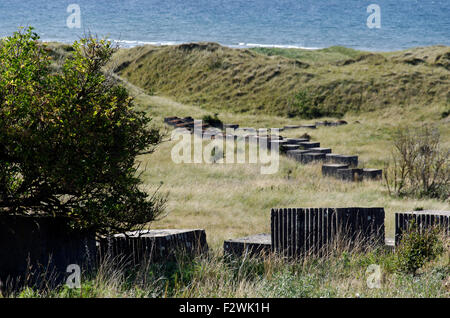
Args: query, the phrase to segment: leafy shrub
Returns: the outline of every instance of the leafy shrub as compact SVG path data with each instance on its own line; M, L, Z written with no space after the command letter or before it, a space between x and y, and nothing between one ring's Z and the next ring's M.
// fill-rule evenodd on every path
M398 246L397 253L396 268L401 272L411 274L416 274L417 270L424 266L426 263L435 259L443 253L444 249L443 244L439 236L439 232L437 228L426 229L419 231L415 222L413 220L410 224L409 229L402 235L399 247Z
M442 146L440 142L440 135L438 129L428 126L424 126L414 129L408 128L398 129L394 136L394 148L391 161L385 165L385 183L389 193L401 196L408 196L438 198L445 200L449 198L450 194L450 150Z
M337 116L341 118L342 114L337 112L331 112L329 111L319 104L318 98L314 95L306 90L302 90L297 93L294 97L288 108L287 113L288 117L298 117L306 119L312 119L327 116Z
M75 227L95 229L100 232L123 231L153 221L163 210L165 198L156 193L149 198L148 194L140 189L141 182L137 175L136 156L151 152L161 139L159 131L149 127L151 119L142 112L134 111L133 100L125 89L107 77L102 70L115 51L110 42L89 36L73 44L73 50L68 51L68 56L57 70L51 67L51 57L48 49L39 41L39 36L30 27L2 40L0 47L0 213L19 214L33 214L69 217Z
M291 105L288 111L288 116L291 117L296 117L296 116L309 119L320 117L322 113L320 111L314 104L311 94L306 91L299 91L294 97Z
M447 118L450 114L450 109L448 110L447 110L441 113L441 118Z
M202 121L203 119L203 123L205 123L213 127L220 128L224 127L222 121L218 118L218 114L214 114L214 116L208 115L203 116Z

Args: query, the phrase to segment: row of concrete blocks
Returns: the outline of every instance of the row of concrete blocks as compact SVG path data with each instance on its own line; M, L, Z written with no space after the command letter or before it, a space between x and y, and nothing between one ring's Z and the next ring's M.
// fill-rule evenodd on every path
M382 178L382 169L376 169L358 168L358 156L354 156L333 154L331 148L321 148L319 142L312 142L307 138L287 138L285 139L281 136L270 136L247 135L242 136L238 135L227 136L218 129L212 129L207 131L199 130L202 138L210 140L212 138L223 138L230 137L236 140L242 139L246 142L251 143L257 143L270 150L275 145L279 148L280 152L285 154L289 157L303 164L318 162L327 163L322 166L322 175L334 177L340 180L348 181L379 180ZM224 127L237 129L238 125L229 124ZM166 123L173 121L173 116L165 119ZM245 131L246 127L241 129Z
M343 243L351 246L357 244L384 244L391 249L400 242L403 233L411 227L411 220L415 220L418 230L422 232L429 228L438 227L448 236L450 232L450 211L424 211L395 213L395 236L393 240L385 237L384 223L385 215L383 208L325 208L321 209L315 208L299 208L297 209L274 209L271 213L271 234L260 234L237 239L228 240L224 242L224 255L236 257L255 257L266 256L273 253L290 258L297 258L307 255L322 255L334 247L334 243Z
M280 131L287 130L299 129L303 128L308 129L315 129L319 126L337 126L346 125L347 123L346 121L340 120L335 122L325 121L321 122L317 122L314 124L305 124L291 125L287 125L282 128L276 128ZM234 124L224 124L224 128L238 129L240 125ZM253 130L250 128L242 128L242 130Z
M78 265L84 270L94 269L102 260L108 260L120 266L131 266L146 262L159 262L171 260L176 260L177 256L192 257L208 250L205 230L156 230L133 232L97 239L95 233L90 231L82 232L72 230L68 225L68 219L62 218L11 216L0 216L0 286L3 290L16 288L26 284L38 287L43 283L57 285L65 281L70 273L66 272L68 266L72 264Z
M325 163L322 167L322 172L323 176L330 176L347 181L362 181L363 179L372 180L380 180L382 175L382 170L378 169L358 169L358 156L352 155L348 155L332 154L331 148L320 148L320 143L316 142L304 142L300 143L302 150L298 149L297 145L291 145L289 141L281 147L285 148L287 156L303 164L307 164L311 163L320 162Z
M353 168L348 164L332 164L324 164L322 167L322 176L330 176L336 178L340 180L348 181L352 181L356 182L366 180L381 180L382 176L382 170L380 169L355 168Z
M245 135L233 134L227 134L218 129L209 129L205 131L198 130L193 132L196 136L206 140L217 139L231 139L235 141L243 141L246 143L252 143L260 145L263 149L271 149L276 146L281 153L286 153L291 150L301 149L308 149L320 146L320 143L314 142L310 142L310 138L285 138L279 135L259 135L249 134Z
M313 129L317 128L317 125L315 124L301 124L297 125L287 125L283 127L279 128L275 128L279 131L289 130L296 129L304 128L309 129ZM239 125L235 124L224 124L224 128L241 129L239 130L253 132L256 130L252 128L248 128L242 127L244 128L239 128ZM262 128L255 131L265 131L268 129Z
M249 142L259 143L266 148L271 149L273 145L278 145L281 152L285 153L290 150L294 150L303 147L303 149L308 149L321 144L315 143L311 143L310 145L304 144L299 144L302 143L309 142L309 138L289 138L285 139L281 136L277 135L272 135L271 133L273 129L263 129L243 128L239 128L239 125L233 124L224 124L222 129L233 129L236 133L229 136L220 129L216 128L212 128L207 125L202 125L202 129L198 129L199 137L207 140L232 137L235 141L242 139L246 142L251 143ZM176 128L184 128L188 130L192 133L195 133L195 123L192 117L181 118L175 117L166 117L164 120L165 123ZM311 128L310 125L300 125L296 126L287 126L283 128L277 128L278 131L282 131L287 128L288 129L293 127L298 128L302 127L307 128ZM243 135L237 133L238 132L243 132Z
M320 142L312 142L307 138L289 138L283 139L283 136L260 137L251 135L247 136L241 136L233 135L234 140L244 139L247 143L258 143L264 148L270 149L275 145L279 148L280 152L297 161L303 164L316 163L314 162L330 163L322 165L322 172L323 176L331 176L341 180L347 181L380 180L382 177L382 169L377 169L357 168L358 164L358 156L352 155L348 155L332 154L332 149L320 147ZM223 138L227 136L222 134L215 134L216 138ZM203 138L210 139L210 135L202 133Z
M377 169L357 168L358 164L358 156L333 154L331 148L321 148L319 142L312 142L305 138L288 138L284 139L280 136L261 137L252 135L244 136L233 135L232 137L235 141L243 140L248 143L256 143L266 149L270 149L275 145L277 145L281 153L303 164L315 163L316 162L329 163L322 166L322 172L323 176L331 176L344 181L380 180L382 177L382 169ZM207 132L200 131L202 138L209 140L212 138L225 138L231 137L219 132L215 131Z
M222 127L224 131L228 129L232 129L241 132L248 133L252 135L262 135L266 134L270 131L275 129L279 132L290 129L306 128L311 129L316 129L317 124L288 125L284 127L280 128L272 128L268 129L264 128L259 129L249 128L240 128L238 124L223 124ZM186 128L192 131L195 126L194 120L192 117L180 118L175 116L173 117L167 117L163 119L165 123L176 128ZM203 124L202 126L204 131L209 125ZM339 125L342 123L336 122L335 125Z
M199 128L200 131L204 131L210 127L208 124L203 123L199 125L195 122L194 118L190 117L181 118L177 117L167 117L163 119L166 124L175 128L181 129L183 128L193 132L195 128Z
M332 154L330 148L308 148L310 149L298 150L293 150L287 151L287 156L304 164L319 162L325 163L322 166L322 175L334 177L341 180L347 181L380 180L382 177L382 169L377 169L357 168L358 164L358 156L348 155Z
M325 127L332 126L336 126L347 125L348 123L346 121L342 120L337 120L339 121L332 122L328 121L316 122L315 125L318 126L327 126Z
M382 169L366 169L356 168L358 165L358 156L341 155L337 154L331 154L331 148L308 148L310 149L298 150L293 150L287 151L287 156L303 164L318 162L324 163L322 166L322 176L331 176L341 180L348 181L377 180L382 178Z
M173 117L168 117L164 118L164 122L168 125L172 126L176 128L186 128L192 131L196 124L194 118L190 117L180 118L175 116ZM263 134L267 134L268 131L275 129L282 132L285 128L273 128L269 129L261 128L263 129L245 128L239 128L239 124L222 124L220 130L225 130L230 129L242 132L246 132L257 135ZM210 126L206 124L202 124L201 126L204 130Z
M177 129L183 129L191 134L195 134L199 137L206 140L217 139L230 138L236 141L240 139L246 142L253 142L266 141L269 145L269 149L272 140L280 140L284 138L282 136L273 134L272 129L261 129L241 128L243 129L234 128L239 125L224 125L223 129L215 127L211 127L207 124L197 125L193 120L185 122L179 123L179 120L185 120L183 119L177 119L174 121L170 121L173 117L168 117L168 124L173 126ZM231 134L227 133L227 128L231 128L233 131Z
M340 120L339 121L331 122L329 121L317 122L314 124L293 125L289 125L284 127L285 130L292 129L307 128L311 129L315 129L320 126L337 126L346 125L347 123L346 121Z

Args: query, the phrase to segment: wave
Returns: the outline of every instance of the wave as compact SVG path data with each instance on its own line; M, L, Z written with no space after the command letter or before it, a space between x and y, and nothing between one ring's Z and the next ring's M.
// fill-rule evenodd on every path
M316 47L308 47L297 45L270 44L246 43L241 42L237 44L229 44L219 43L220 45L232 48L271 48L292 49L317 50L322 48ZM113 42L126 47L132 47L144 45L164 46L179 45L193 42L171 41L149 41L127 40L121 40L109 39Z
M162 46L178 45L186 42L168 41L149 41L129 40L124 40L108 39L111 41L120 45L124 47L133 47L145 45Z
M272 48L291 49L296 49L313 50L317 50L322 48L316 47L308 47L297 45L292 45L272 44L266 44L246 43L240 43L236 46L232 45L227 45L231 47L251 48Z
M107 39L123 48L131 48L139 46L149 45L156 46L171 46L178 45L195 42L197 41L151 41L129 40ZM322 48L316 47L307 47L299 45L268 44L248 43L241 42L236 44L230 44L218 43L221 45L226 47L235 48L269 48L292 49L317 50ZM70 44L74 42L66 39L55 38L42 39L43 42L58 42L68 44Z

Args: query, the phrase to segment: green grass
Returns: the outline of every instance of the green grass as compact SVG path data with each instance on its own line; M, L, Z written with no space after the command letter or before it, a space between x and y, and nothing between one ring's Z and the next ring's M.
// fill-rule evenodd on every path
M352 250L344 247L336 249L325 257L319 258L308 256L300 262L288 261L272 257L235 259L226 258L214 252L191 260L181 257L174 263L143 265L133 269L126 269L111 262L104 262L96 272L83 275L81 289L62 288L38 291L28 287L13 296L26 298L35 297L82 297L87 298L102 297L130 297L134 298L149 297L188 297L192 298L213 297L229 298L233 297L284 298L319 297L434 297L450 297L450 269L448 261L449 254L445 254L425 266L414 276L398 272L396 266L397 254L386 249L373 247L366 250ZM369 288L367 281L369 277L368 267L373 264L379 265L382 273L380 288Z
M295 49L232 49L212 43L199 43L162 47L146 46L120 50L115 56L112 68L120 75L149 94L170 97L179 102L193 105L214 112L231 112L241 114L259 115L264 114L282 116L298 113L294 102L294 96L300 92L306 92L311 95L312 101L323 113L334 115L349 113L355 114L386 109L392 106L406 106L412 104L427 107L431 104L438 104L442 107L448 107L450 96L448 89L450 85L449 68L450 48L443 46L420 48L397 52L383 53L362 52L340 47L334 47L315 51Z
M270 48L251 48L250 50L254 52L269 56L282 56L287 58L294 59L310 64L323 64L343 62L361 56L364 52L340 46L335 46L333 47L318 50L296 49Z

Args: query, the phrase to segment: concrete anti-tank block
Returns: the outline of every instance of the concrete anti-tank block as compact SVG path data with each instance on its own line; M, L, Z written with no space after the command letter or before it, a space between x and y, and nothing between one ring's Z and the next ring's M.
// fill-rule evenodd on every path
M358 156L354 156L335 154L326 154L327 162L334 163L347 164L351 166L352 167L357 167L358 165Z
M354 168L351 168L347 169L338 169L336 172L336 177L344 181L354 182L358 182L363 180L363 169Z
M287 155L288 157L293 159L299 162L303 161L302 160L301 158L302 154L307 153L312 151L308 150L290 150L292 151L287 151Z
M320 143L318 142L303 142L299 143L302 148L305 149L317 148L320 147Z
M348 169L349 167L349 165L345 164L324 164L322 167L322 175L325 176L337 177L337 171L340 169Z
M117 234L110 237L104 237L99 240L99 258L110 257L120 257L126 260L131 265L135 265L140 264L145 261L154 262L173 260L176 258L178 253L191 257L206 252L208 248L205 231L200 229L194 230L179 229L175 230L150 230L130 232L123 234Z
M332 150L331 148L323 148L317 147L319 148L310 148L311 151L319 153L329 154L333 151Z
M224 255L227 255L237 257L245 257L243 256L258 257L268 255L271 251L271 234L259 234L255 235L237 239L232 239L224 242Z
M303 153L301 156L301 161L303 164L307 164L317 162L324 162L326 158L326 155L322 153L306 152L308 153Z
M382 178L382 170L380 169L363 169L363 176L365 180L381 180Z

